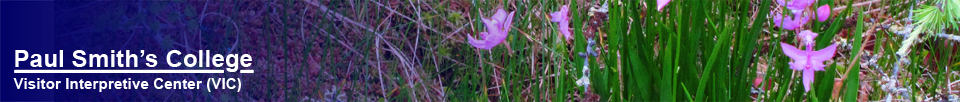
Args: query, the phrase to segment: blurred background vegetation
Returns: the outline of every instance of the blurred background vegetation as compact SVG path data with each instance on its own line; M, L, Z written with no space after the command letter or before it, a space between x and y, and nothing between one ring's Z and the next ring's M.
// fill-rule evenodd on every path
M835 42L840 45L834 58L826 62L826 71L817 71L812 91L804 92L799 72L788 68L791 59L784 55L778 43L799 44L795 32L775 27L769 15L789 11L770 0L672 0L662 11L654 8L655 0L369 0L280 0L276 1L176 1L121 4L115 16L89 18L101 20L149 18L121 24L102 24L121 26L142 26L138 28L122 29L77 28L64 30L78 33L105 32L127 32L142 35L129 38L155 42L135 44L142 46L163 46L156 50L181 49L206 49L216 51L249 53L256 56L258 74L238 75L256 84L246 91L223 95L211 94L208 98L221 101L529 101L823 101L959 101L960 59L957 54L959 3L954 0L818 0L815 5L831 5L832 15L825 23L813 20L803 27L819 34L817 50ZM515 12L513 27L505 41L490 50L477 49L466 43L467 36L479 37L479 32L485 31L481 18L490 16L499 8ZM575 40L566 40L557 30L558 24L550 21L549 13L559 10L561 5L570 5ZM589 75L590 86L580 86L575 82L584 75ZM598 51L600 56L579 57L579 52ZM94 2L81 2L95 7L114 3ZM587 39L596 40L596 45L587 50Z

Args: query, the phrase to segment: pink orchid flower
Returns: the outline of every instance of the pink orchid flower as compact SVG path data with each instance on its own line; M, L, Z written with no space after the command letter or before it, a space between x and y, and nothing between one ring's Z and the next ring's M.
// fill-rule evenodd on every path
M574 36L572 34L570 30L569 24L570 22L569 12L570 12L568 5L564 5L559 9L561 10L551 13L550 16L552 17L551 20L553 22L559 22L559 29L560 33L564 35L566 39L571 40L569 39L573 39Z
M807 7L814 3L817 0L795 0L788 4L787 7L788 9L797 10L803 10Z
M823 71L825 66L827 66L822 63L827 60L832 59L836 51L837 44L833 44L823 49L817 51L813 51L813 39L818 35L808 30L802 32L798 35L802 40L806 46L806 50L801 50L791 45L785 43L781 43L782 49L787 56L794 60L794 61L790 63L790 68L795 70L802 71L802 78L805 90L805 91L809 91L811 87L810 85L813 81L815 76L814 71Z
M817 1L815 0L794 0L791 2L787 3L786 1L782 0L777 0L778 3L782 5L784 5L789 9L791 9L794 14L797 15L798 15L803 12L804 9L815 2Z
M818 34L813 32L809 30L806 30L799 33L798 32L798 37L802 40L804 44L811 45L813 45L815 43L815 39L818 35Z
M509 33L511 27L513 17L515 12L509 12L509 15L504 9L498 9L491 18L482 18L481 20L485 25L487 32L481 32L480 35L483 39L481 40L476 39L472 36L468 36L469 43L473 46L480 49L486 49L488 50L495 46L499 44L506 38Z
M657 0L657 10L659 11L668 4L671 0Z
M809 19L809 17L805 16L796 15L795 14L793 18L784 18L783 15L778 14L773 17L773 18L775 25L788 30L795 30L795 29L800 27L807 23Z
M804 10L809 6L816 2L816 0L795 0L789 3L783 0L777 0L778 4L784 5L795 15L801 15ZM831 11L829 5L825 5L818 7L816 13L817 11L818 20L822 22L827 20L825 19L829 18L829 16Z
M818 7L817 11L816 11L817 13L818 19L821 23L822 22L826 21L829 17L831 13L831 7L828 5L824 5L819 7Z

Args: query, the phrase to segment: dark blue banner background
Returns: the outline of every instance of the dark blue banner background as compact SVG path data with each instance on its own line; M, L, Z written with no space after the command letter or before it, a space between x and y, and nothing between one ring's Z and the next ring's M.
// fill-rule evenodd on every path
M115 1L3 1L0 5L2 9L0 20L0 30L2 41L0 60L2 60L2 77L5 81L0 86L2 101L165 101L219 101L239 99L236 90L215 90L209 93L204 86L201 90L154 89L154 79L175 80L203 81L207 83L206 78L243 78L239 73L211 74L23 74L14 74L14 69L224 69L222 68L185 68L179 67L173 68L167 65L165 58L168 51L173 50L179 50L185 54L196 54L196 50L202 49L221 54L226 53L233 47L221 42L232 42L237 39L223 34L233 34L237 32L215 32L229 27L231 31L235 30L233 25L213 24L198 25L196 9L186 2L175 2L139 1L135 2ZM139 57L139 67L100 67L96 68L86 67L75 67L70 63L75 60L71 54L75 50L84 50L88 54L110 54L110 50L130 50L131 54L142 54L138 51L144 49L146 53L157 55L157 67L146 67L144 57ZM97 81L119 81L129 78L136 81L149 81L150 89L113 89L100 91L95 89L66 89L66 83L65 78L72 80ZM25 50L32 54L57 54L59 50L63 50L63 67L47 67L35 68L29 66L31 59L19 62L20 67L15 67L15 50ZM60 88L55 90L49 89L17 89L15 82L20 78L31 80L43 79L47 81L61 81ZM253 83L244 83L245 91L252 90ZM228 39L226 40L199 40L201 36L207 39ZM190 43L177 46L174 44L181 41ZM189 51L184 46L193 47L193 51ZM238 49L232 53L246 53ZM177 23L173 21L183 21L189 23Z
M48 101L62 98L55 95L58 90L30 90L16 89L15 83L9 80L16 78L30 78L36 80L33 78L54 79L58 76L54 74L13 74L13 69L17 69L14 65L14 50L27 50L33 53L55 53L57 52L54 30L55 32L54 2L44 1L5 1L0 4L1 9L0 14L0 33L2 33L2 48L0 48L4 54L0 54L2 62L2 76L6 81L1 85L0 92L2 92L2 100L8 101L43 100ZM29 66L28 63L21 63L21 64Z

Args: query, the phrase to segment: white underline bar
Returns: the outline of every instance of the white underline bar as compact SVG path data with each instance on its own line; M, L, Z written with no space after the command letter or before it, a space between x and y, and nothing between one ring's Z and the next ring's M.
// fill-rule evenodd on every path
M240 73L254 73L254 70L240 70Z
M14 73L224 73L224 70L171 70L117 70L103 69L100 69L96 70L14 70ZM250 73L252 73L252 70L250 70ZM243 72L243 70L240 71Z

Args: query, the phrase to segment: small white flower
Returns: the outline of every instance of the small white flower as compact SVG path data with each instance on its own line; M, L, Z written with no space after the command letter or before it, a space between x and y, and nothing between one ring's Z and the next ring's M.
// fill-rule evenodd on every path
M586 66L584 66L583 69L583 73L584 73L582 77L576 81L576 82L578 86L582 86L586 87L590 85L591 84L588 75L589 77L589 68Z

